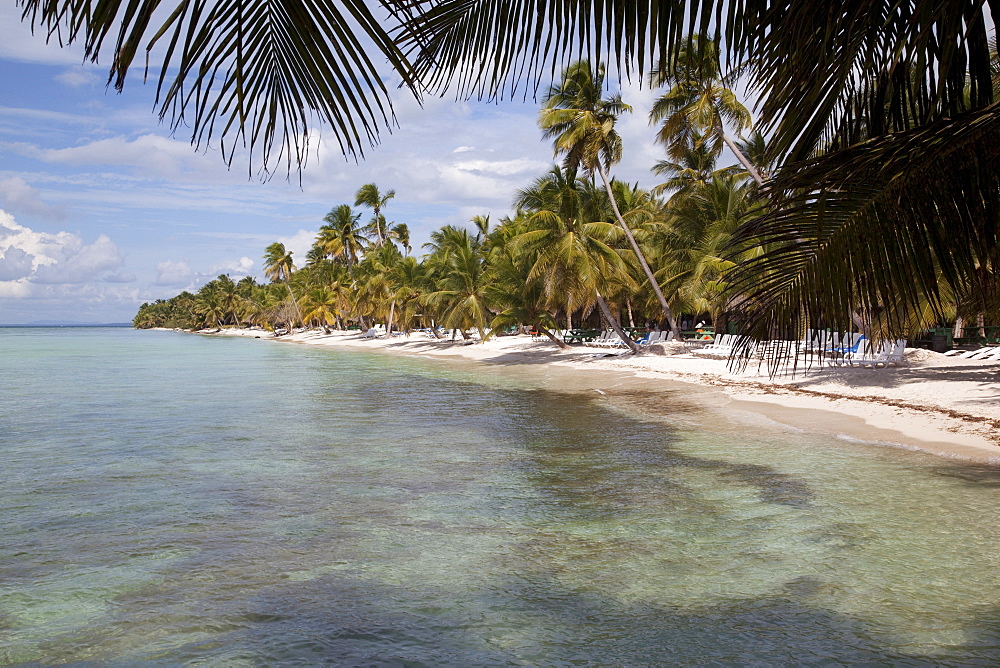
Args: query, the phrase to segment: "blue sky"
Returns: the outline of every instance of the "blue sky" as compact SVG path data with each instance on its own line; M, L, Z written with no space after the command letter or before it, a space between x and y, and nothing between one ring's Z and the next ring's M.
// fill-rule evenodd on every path
M327 211L342 203L353 204L356 189L369 181L398 193L384 212L391 221L408 223L417 253L431 231L446 223L463 224L476 214L491 214L494 220L507 213L512 194L553 165L551 147L542 141L535 124L537 105L531 101L500 104L461 103L448 99L428 99L421 108L403 92L396 96L395 108L399 126L358 163L321 144L302 175L302 183L279 176L265 183L248 179L246 165L227 169L218 151L195 152L184 136L172 137L153 112L153 86L143 84L136 70L122 95L106 88L104 66L83 65L81 51L48 45L21 23L14 2L0 7L0 232L0 325L50 320L93 322L129 322L141 303L196 289L221 273L262 278L261 257L267 244L279 239L302 259ZM626 87L622 95L636 110L619 124L626 155L615 176L648 187L657 182L648 170L661 156L645 118L654 93L635 84Z

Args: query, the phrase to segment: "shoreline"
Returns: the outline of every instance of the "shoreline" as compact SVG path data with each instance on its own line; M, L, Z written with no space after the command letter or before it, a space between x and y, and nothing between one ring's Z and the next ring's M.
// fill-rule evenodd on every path
M942 457L1000 466L1000 362L979 362L951 357L921 349L907 349L907 365L876 369L828 368L774 378L750 365L744 373L733 373L725 360L696 355L684 345L658 346L642 356L620 355L605 348L578 346L563 351L547 340L534 340L525 335L496 337L482 344L433 339L422 333L365 339L356 331L333 331L330 335L316 330L275 337L265 330L229 329L198 332L214 336L240 336L282 342L466 361L516 369L522 373L562 371L560 381L573 381L573 391L593 390L605 395L626 396L635 388L620 389L624 382L596 385L593 372L612 372L616 381L632 380L646 390L681 388L706 394L700 407L731 419L736 412L764 418L783 429L828 435L845 440L918 451ZM667 403L644 401L644 406L666 415Z

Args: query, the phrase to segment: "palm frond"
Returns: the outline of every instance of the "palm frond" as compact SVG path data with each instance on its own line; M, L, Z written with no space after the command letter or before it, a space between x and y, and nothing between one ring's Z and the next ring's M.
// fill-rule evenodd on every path
M635 3L616 0L593 0L589 2L566 0L404 0L394 3L402 25L394 34L414 64L416 76L437 93L453 87L459 97L487 99L534 95L543 82L555 80L559 71L572 61L585 60L596 63L607 59L621 64L626 76L633 70L641 76L654 60L665 58L666 46L694 25L707 31L715 12L712 2L695 3L689 12L689 3L676 0L652 3Z
M881 138L784 170L784 176L771 183L771 209L743 225L733 241L733 247L753 243L767 249L729 274L730 290L741 298L747 334L760 338L795 337L802 327L822 323L848 328L858 312L878 317L887 336L903 336L916 311L927 305L940 315L946 308L941 291L980 297L987 304L988 278L1000 268L1000 144L995 139L1000 131L1000 103L983 110L965 114L918 129Z
M406 60L364 0L218 0L175 0L176 5L164 7L156 0L19 0L26 22L61 43L82 42L87 59L96 62L114 42L108 82L122 91L139 49L146 49L147 71L150 58L162 58L157 79L157 102L160 117L177 133L189 127L192 145L203 148L216 138L229 165L241 151L248 151L250 168L256 165L265 179L282 163L289 172L302 167L308 157L310 132L318 121L327 124L344 155L360 156L394 120L388 92L374 62L386 59L412 91L417 91Z

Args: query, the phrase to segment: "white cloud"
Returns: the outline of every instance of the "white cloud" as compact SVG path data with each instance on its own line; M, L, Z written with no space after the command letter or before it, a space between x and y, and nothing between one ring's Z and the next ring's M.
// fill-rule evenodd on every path
M65 70L55 77L56 81L63 84L74 88L96 84L101 81L93 69L82 66Z
M7 247L0 259L0 281L14 281L20 279L24 279L30 276L32 271L34 256L19 248L13 247Z
M74 234L66 238L66 243L59 248L53 262L39 265L32 280L37 283L64 284L86 283L96 279L105 273L121 266L122 259L117 247L109 237L102 235L92 244L86 245Z
M524 159L493 161L477 160L458 162L453 165L455 169L476 174L491 174L501 176L524 174L532 175L549 167L549 163L537 160Z
M37 157L46 162L72 166L109 165L134 167L148 173L163 175L178 175L193 168L191 164L196 155L189 143L150 134L145 134L131 140L123 136L119 136L90 142L74 147L59 149L39 149L36 153Z
M18 214L23 213L33 215L52 220L61 220L65 218L65 212L61 207L51 206L44 201L39 191L25 182L23 178L16 176L0 180L0 208Z
M50 233L37 232L18 224L10 214L0 210L0 280L26 283L62 285L69 284L82 284L102 280L104 274L121 266L122 259L115 243L105 235L100 235L94 243L88 245L79 237L68 232Z
M245 255L238 260L229 261L218 264L210 268L209 273L217 275L222 273L231 274L236 274L249 275L256 263Z
M315 241L317 234L316 230L300 230L292 236L280 237L276 240L283 243L287 251L292 253L293 260L296 266L300 267L304 265L306 256ZM319 224L316 226L318 231Z
M165 286L185 286L190 284L194 278L194 274L187 259L179 261L167 260L156 264L155 268L157 275L155 282L156 285Z

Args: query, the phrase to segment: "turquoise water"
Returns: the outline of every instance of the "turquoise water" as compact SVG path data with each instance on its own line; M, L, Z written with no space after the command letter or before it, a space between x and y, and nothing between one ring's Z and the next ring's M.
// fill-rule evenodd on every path
M657 415L610 396L561 392L537 370L520 373L417 358L389 357L256 341L117 329L0 329L0 662L253 665L330 663L352 665L580 665L746 663L883 663L994 664L1000 661L1000 474L997 469L949 462L910 452L781 433L767 428L699 417L667 391Z

